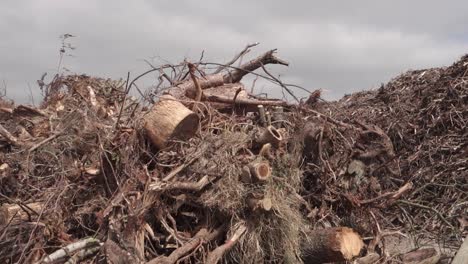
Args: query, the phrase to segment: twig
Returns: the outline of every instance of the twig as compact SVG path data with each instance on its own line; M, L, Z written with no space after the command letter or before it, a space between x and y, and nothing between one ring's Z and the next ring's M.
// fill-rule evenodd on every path
M434 208L419 204L404 200L399 200L396 202L400 203L416 207L434 212L443 222L449 226L449 227L454 228L443 216L438 210L434 209Z
M283 82L266 70L266 69L263 64L261 66L265 73L272 78L285 90L299 103L300 101L294 94L287 86L283 84Z
M289 63L275 56L276 49L273 49L246 63L234 70L229 72L224 75L224 79L225 83L234 83L238 82L247 74L267 64L279 64L287 66L289 65Z
M188 65L190 76L194 84L196 91L195 102L199 102L200 102L203 94L203 92L199 82L196 76L195 75L195 71L196 67L194 64L190 63L188 63ZM196 103L193 106L192 110L194 111L196 109L197 105Z
M117 119L115 124L114 127L116 129L118 128L121 117L123 111L127 96L129 92L131 87L128 82L129 82L130 76L130 72L128 72L127 77L126 83L125 92L124 96L123 101L121 104L121 105Z
M273 100L256 100L241 98L240 98L236 100L236 104L245 105L259 105L278 106L282 106L286 107L289 106L287 102L283 101ZM233 103L233 99L214 95L210 95L212 96L207 96L205 100L207 101L214 102L226 103L231 104Z
M250 48L254 47L260 44L259 42L254 42L256 43L248 44L247 44L245 48L235 56L232 60L228 62L223 66L219 66L213 73L214 74L216 74L220 72L227 67L233 64L240 58L249 52L250 52Z
M203 229L199 230L191 240L175 250L168 256L164 256L156 258L146 263L149 264L173 264L186 255L197 248L200 244L208 242L214 239L220 235L224 228L223 226L216 229L209 233L207 229Z
M51 141L56 138L63 133L61 132L57 132L59 133L56 133L43 140L30 148L28 151L31 152L35 151L37 149L41 146Z
M398 199L406 192L411 189L412 189L413 185L411 182L408 182L397 190L398 191L393 192L389 192L381 195L377 197L365 200L358 202L361 204L365 204L374 202L383 198L389 197L390 196L391 197L390 200L394 200Z
M149 186L149 190L161 190L165 191L174 190L197 191L199 191L209 184L210 183L209 178L206 174L205 176L201 178L198 182L176 182L172 183L156 182L150 184Z
M22 146L22 145L16 137L14 136L7 130L1 125L0 126L0 135L1 135L9 142L13 145L16 146Z

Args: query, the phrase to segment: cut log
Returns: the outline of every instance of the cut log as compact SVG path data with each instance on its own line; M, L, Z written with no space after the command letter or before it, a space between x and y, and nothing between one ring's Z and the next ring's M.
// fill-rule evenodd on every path
M329 228L313 231L309 234L309 238L305 240L302 246L303 259L304 263L322 263L335 262L348 261L360 255L361 249L365 246L360 236L350 228L344 227L337 227L335 228Z
M271 176L271 170L270 166L267 162L263 161L256 161L248 165L250 173L254 182L266 182Z
M464 243L461 246L457 253L452 262L452 264L466 264L468 259L468 237L465 237Z
M272 126L268 126L265 130L261 132L261 134L257 137L255 141L262 146L268 143L277 148L282 140L283 140L283 138L281 134L277 129Z
M247 200L247 203L252 211L261 210L266 211L270 211L272 207L272 202L270 198L268 197L266 197L262 199L251 198Z
M5 204L0 207L0 226L7 225L9 223L14 224L18 224L26 221L30 221L30 217L37 216L41 211L43 207L43 203L39 202L34 202L36 203L31 203L23 205L13 204Z
M197 115L186 107L181 103L177 101L171 96L166 95L161 97L160 101L156 103L150 111L145 115L144 120L145 124L144 125L146 131L153 144L160 149L164 148L170 139L179 139L183 140L192 137L196 132L199 123L199 119Z
M437 264L440 259L440 253L438 252L433 248L423 248L404 254L401 258L404 264Z

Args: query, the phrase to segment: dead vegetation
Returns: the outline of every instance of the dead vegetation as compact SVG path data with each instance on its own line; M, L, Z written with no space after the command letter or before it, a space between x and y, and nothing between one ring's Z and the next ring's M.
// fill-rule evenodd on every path
M247 91L241 82L242 77L258 69L264 70L266 78L292 94L291 87L266 71L266 64L289 65L270 51L238 67L230 66L255 45L250 45L226 65L200 62L154 67L146 73L159 72L161 82L148 93L142 93L136 83L139 78L115 81L80 75L56 76L52 82L44 85L45 97L40 108L34 108L2 101L0 107L0 259L2 263L316 263L352 261L364 263L448 263L458 250L467 231L468 111L468 56L449 67L407 72L377 90L355 93L335 102L326 102L320 99L320 91L313 92L307 100L292 104L286 101L255 96ZM138 90L144 99L138 100L128 95L131 89Z

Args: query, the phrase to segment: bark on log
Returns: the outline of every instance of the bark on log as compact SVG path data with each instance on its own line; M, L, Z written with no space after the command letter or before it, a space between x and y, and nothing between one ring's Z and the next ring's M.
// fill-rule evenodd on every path
M454 258L452 262L452 264L466 264L468 259L468 237L465 237L464 243L461 246Z
M282 140L283 140L283 138L281 134L277 129L272 126L268 126L257 138L255 141L262 146L269 143L273 146L277 148Z
M197 115L172 97L167 95L161 97L160 101L155 104L148 114L146 114L144 118L145 125L144 126L149 137L153 144L160 149L164 148L169 140L174 139L179 139L183 140L192 137L196 132L199 123L199 119Z
M187 80L168 88L166 93L176 98L181 98L185 96L193 99L196 95L196 90L195 83L191 80ZM224 79L223 75L217 74L208 75L198 79L198 82L201 88L202 89L206 89L223 85L224 83Z
M404 254L401 258L404 264L437 264L440 259L440 253L438 252L433 248L423 248Z
M268 180L271 176L271 168L269 164L267 162L263 161L256 161L248 165L250 173L254 182L264 182Z
M0 226L4 226L11 222L11 224L18 224L22 222L29 221L30 216L32 217L40 213L43 207L43 203L39 202L34 202L36 203L31 203L21 206L17 204L5 204L0 207Z
M302 246L303 258L304 263L322 263L348 261L359 255L364 244L360 236L350 228L344 227L338 227L334 228L329 228L313 231L309 234L310 238L305 241Z

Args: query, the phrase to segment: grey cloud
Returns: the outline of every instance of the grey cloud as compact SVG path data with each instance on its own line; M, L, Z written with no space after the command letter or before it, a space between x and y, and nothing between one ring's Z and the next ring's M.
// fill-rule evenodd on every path
M468 16L465 15L468 5L466 1L399 1L235 1L125 1L121 0L89 1L70 0L8 1L0 2L0 79L7 81L9 96L21 101L27 100L28 84L35 88L35 81L45 70L52 75L56 72L60 42L58 36L64 33L69 33L79 36L70 41L78 48L71 53L76 57L66 57L63 65L75 72L117 78L126 76L127 71L137 74L147 67L142 59L156 58L154 63L179 62L185 57L196 60L204 49L206 59L210 61L226 61L246 44L258 41L263 43L252 52L251 56L270 48L278 48L280 56L291 62L291 67L271 66L272 73L279 74L287 81L295 82L310 89L325 88L327 98L337 98L345 93L374 87L409 68L429 67L449 64L466 52ZM279 90L264 82L257 84L273 95L282 95ZM152 80L148 78L142 85L150 85Z

